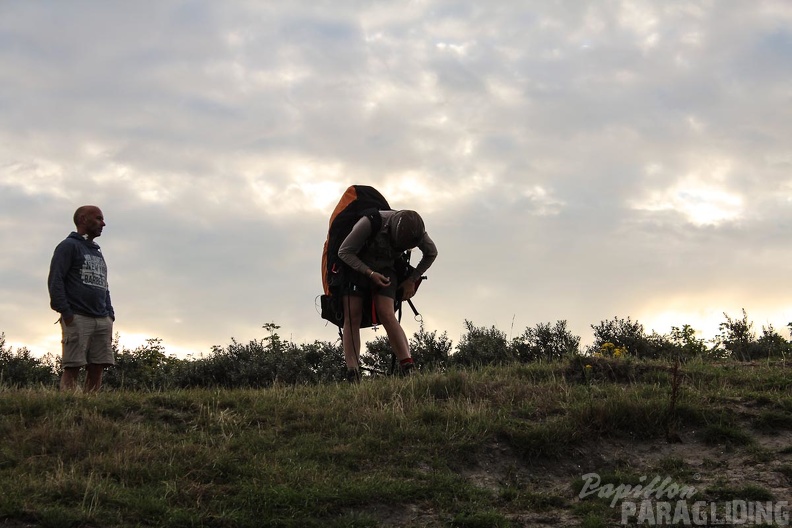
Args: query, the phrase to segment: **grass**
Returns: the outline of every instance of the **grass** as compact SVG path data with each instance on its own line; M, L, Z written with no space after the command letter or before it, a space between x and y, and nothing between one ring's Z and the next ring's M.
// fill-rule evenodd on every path
M566 525L609 526L619 513L606 498L579 499L582 474L600 472L603 484L638 483L642 476L662 475L690 485L692 477L709 479L708 496L764 500L775 495L758 483L721 481L735 452L717 456L719 448L737 449L751 460L750 474L760 474L757 465L775 463L773 456L758 457L757 434L786 434L792 414L785 384L772 365L754 365L748 371L698 363L682 366L683 380L671 412L668 364L635 362L629 368L598 363L602 377L570 375L570 363L524 365L419 375L409 379L385 378L366 380L359 385L277 386L262 390L184 390L168 392L107 392L96 395L63 394L50 390L0 390L0 522L29 523L44 527L209 526L337 527L398 526L519 526L532 518L563 518ZM611 446L666 446L666 425L671 418L688 444L695 441L695 458L669 454L650 460L629 451L614 457ZM735 403L762 402L759 414L747 418L735 411ZM787 448L775 451L783 464L774 471L788 477L792 455Z

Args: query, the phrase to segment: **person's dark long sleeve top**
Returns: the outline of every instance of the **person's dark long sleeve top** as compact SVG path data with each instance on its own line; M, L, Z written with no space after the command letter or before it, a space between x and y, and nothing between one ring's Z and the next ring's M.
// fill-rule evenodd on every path
M51 261L48 282L51 308L60 313L62 317L67 318L75 314L93 317L115 317L108 286L106 262L97 244L84 238L76 232L72 233L56 247Z
M339 258L357 272L364 274L374 264L366 261L366 257L361 258L360 253L371 236L372 228L371 221L366 217L362 217L355 225L350 233L342 243L338 252ZM421 251L422 257L412 274L412 279L419 279L432 264L438 255L437 247L428 234L424 233L417 247ZM380 231L380 236L386 236L389 222L395 211L380 211L382 218L382 227ZM395 249L394 255L398 253Z

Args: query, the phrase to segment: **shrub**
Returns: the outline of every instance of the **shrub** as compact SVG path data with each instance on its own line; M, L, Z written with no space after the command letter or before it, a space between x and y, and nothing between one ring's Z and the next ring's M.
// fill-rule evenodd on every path
M719 325L720 334L715 339L725 352L724 356L743 361L750 360L752 355L751 349L755 339L755 334L752 329L754 324L748 321L747 315L744 308L742 311L742 319L732 319L729 315L724 312L725 321Z
M696 331L689 325L685 324L681 328L672 326L669 339L679 356L686 359L696 357L702 357L706 355L707 351L707 347L704 340L695 337Z
M422 325L418 332L415 333L410 341L410 346L411 352L420 370L432 370L441 371L446 369L448 365L452 344L445 331L438 338L436 330L428 334Z
M468 331L461 339L456 351L451 358L454 364L462 366L479 366L512 362L515 358L513 352L504 333L493 326L489 329L482 327L475 327L472 322L465 320L465 325Z
M447 367L449 355L452 345L445 332L439 338L436 332L427 333L422 326L409 341L410 352L419 370L443 370ZM389 375L395 370L394 353L387 336L378 336L372 341L366 343L366 350L361 354L360 361L362 366L374 374Z
M646 335L643 325L636 321L615 317L609 321L603 321L598 325L591 326L594 331L594 343L588 350L589 354L610 355L603 348L612 348L613 352L620 349L622 354L643 359L689 359L693 357L701 357L707 354L707 347L704 340L695 338L696 331L688 324L681 327L673 327L669 335L659 334L653 331L651 335Z
M18 387L24 387L42 384L51 384L57 379L54 369L54 364L46 364L33 357L30 351L24 347L15 350L11 347L7 347L5 333L0 333L0 384Z
M755 359L786 358L790 351L790 344L785 338L775 331L772 325L766 327L762 326L762 334L758 339L753 350Z
M550 323L539 323L533 328L527 328L522 335L512 341L512 348L517 359L522 362L528 362L540 360L558 360L571 355L577 354L579 350L580 337L572 334L566 327L567 322L559 320L553 327Z
M103 379L104 385L115 388L130 389L153 389L170 388L172 384L172 376L175 366L180 360L165 353L165 349L161 339L157 338L146 339L146 344L140 346L133 350L123 349L118 353L118 336L115 337L113 345L116 350L115 367L107 370Z
M232 338L231 344L226 347L214 346L209 356L181 362L178 366L175 373L173 382L176 387L183 388L212 387L235 388L256 388L269 386L275 381L275 373L265 340L253 340L246 344L239 343Z
M748 361L760 359L785 358L790 351L790 343L775 330L772 325L762 328L762 335L757 339L753 327L753 323L749 321L745 309L742 309L742 319L734 319L724 312L725 321L719 325L720 333L715 337L714 355L718 357L727 357L741 361Z
M313 377L316 382L331 382L345 380L346 369L343 349L339 341L335 343L318 341L312 343L302 344L298 347L305 359L305 363L308 369L313 373Z
M627 349L628 354L637 358L654 358L658 356L658 346L652 342L645 334L643 325L636 321L632 321L629 317L625 320L614 316L614 320L603 321L598 325L591 325L594 332L593 352L598 352L601 347L607 343L611 343L617 348Z
M283 341L275 331L276 327L264 327L271 331L271 335L260 340L253 340L246 344L241 344L232 339L232 343L226 347L214 346L209 356L190 360L185 360L178 364L174 375L176 387L192 387L259 388L272 386L276 382L290 385L340 381L344 379L346 371L342 347L337 343L315 341L311 343L297 345L290 342Z
M377 374L390 374L392 369L395 369L394 360L394 353L387 336L379 336L374 340L366 343L366 351L360 356L360 363L364 368Z

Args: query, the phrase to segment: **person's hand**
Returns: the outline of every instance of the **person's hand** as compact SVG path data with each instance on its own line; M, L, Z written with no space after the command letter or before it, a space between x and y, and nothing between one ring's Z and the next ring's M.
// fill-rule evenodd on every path
M373 272L370 277L370 280L376 285L380 287L386 287L390 285L390 279L384 275L377 272Z
M416 281L412 279L408 278L399 286L402 290L402 300L407 300L411 298L415 295L416 291Z
M74 315L70 315L70 316L63 317L64 324L67 326L70 326L74 320Z

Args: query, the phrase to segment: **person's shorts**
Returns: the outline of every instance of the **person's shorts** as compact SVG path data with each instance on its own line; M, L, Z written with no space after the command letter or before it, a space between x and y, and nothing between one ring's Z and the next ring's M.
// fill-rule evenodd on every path
M373 282L367 277L360 273L349 271L349 278L343 290L343 295L364 296L370 293L384 296L395 299L398 284L395 270L391 268L387 268L383 270L374 270L384 275L390 279L390 284L385 288L375 287Z
M62 340L62 364L64 368L79 368L88 364L107 365L114 365L114 355L112 347L113 321L110 317L97 318L75 314L72 323L68 326L61 318Z

